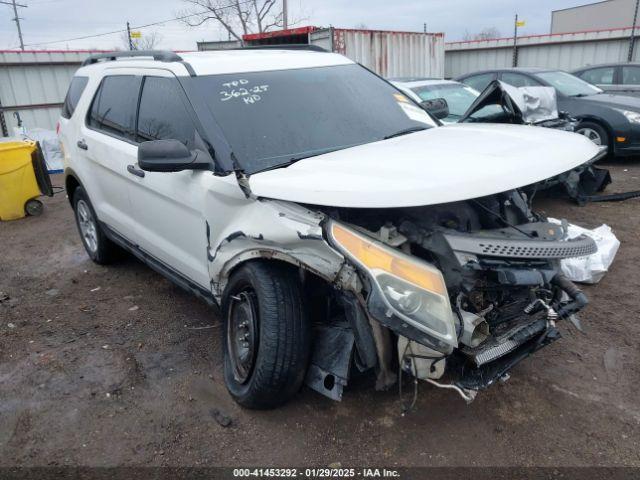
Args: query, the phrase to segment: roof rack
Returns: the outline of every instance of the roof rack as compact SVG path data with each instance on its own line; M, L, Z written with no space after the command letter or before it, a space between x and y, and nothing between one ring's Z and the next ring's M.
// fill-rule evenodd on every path
M251 45L235 48L231 50L233 50L270 49L300 50L304 50L320 52L327 52L327 50L317 45L305 44L267 44L265 45Z
M97 63L102 60L105 61L114 61L119 58L148 57L152 57L154 60L166 62L182 61L182 58L175 53L170 51L160 50L134 50L132 51L122 51L96 54L90 55L82 62L81 66L91 65Z

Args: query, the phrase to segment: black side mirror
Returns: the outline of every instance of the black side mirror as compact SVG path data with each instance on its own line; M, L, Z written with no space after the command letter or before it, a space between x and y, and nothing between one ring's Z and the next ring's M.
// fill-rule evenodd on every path
M209 156L204 153L197 150L192 152L181 142L177 140L169 139L167 140L158 140L142 142L138 148L138 163L140 168L145 171L156 172L175 172L185 170L203 170L210 169L212 165Z
M436 118L441 119L446 118L449 114L449 110L447 101L443 98L435 98L437 99L426 100L421 102L420 104L422 108Z

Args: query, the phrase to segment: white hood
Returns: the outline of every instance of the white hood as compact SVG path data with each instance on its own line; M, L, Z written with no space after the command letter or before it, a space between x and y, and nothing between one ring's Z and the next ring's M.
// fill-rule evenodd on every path
M454 124L355 147L301 160L289 166L251 175L249 182L251 190L257 196L309 204L342 207L382 208L416 206L438 204L480 197L528 185L557 175L583 164L598 154L599 148L584 136L564 131L532 126L485 124Z

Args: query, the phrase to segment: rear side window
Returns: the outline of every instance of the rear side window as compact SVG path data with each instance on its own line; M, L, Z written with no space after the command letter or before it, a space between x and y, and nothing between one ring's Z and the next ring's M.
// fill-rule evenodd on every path
M79 100L88 82L88 77L77 76L72 78L69 88L66 95L61 114L62 117L68 119L72 116Z
M540 83L529 77L518 73L506 72L501 74L501 80L510 85L517 87L540 86Z
M478 92L482 92L486 87L495 77L494 73L484 73L486 74L481 74L468 77L462 80L462 82L478 91Z
M94 97L87 124L92 128L117 136L133 140L135 114L141 78L131 75L115 75L104 78Z
M195 126L183 99L184 95L176 79L161 77L146 77L144 81L140 103L138 118L137 133L138 141L146 141L168 139L178 140L193 149L196 131Z
M597 68L584 71L579 76L581 79L589 83L596 85L602 84L607 85L613 84L614 74L614 67L605 67L601 68Z

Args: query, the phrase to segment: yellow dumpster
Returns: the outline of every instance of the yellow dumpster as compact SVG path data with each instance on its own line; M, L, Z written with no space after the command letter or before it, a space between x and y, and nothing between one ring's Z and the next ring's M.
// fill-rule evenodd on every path
M0 220L11 220L21 218L27 214L32 215L39 215L43 208L42 203L36 198L42 195L52 196L52 189L43 155L38 143L33 141L12 141L10 142L0 142Z

